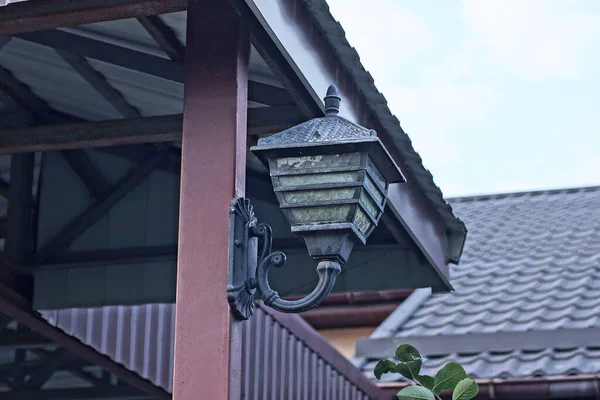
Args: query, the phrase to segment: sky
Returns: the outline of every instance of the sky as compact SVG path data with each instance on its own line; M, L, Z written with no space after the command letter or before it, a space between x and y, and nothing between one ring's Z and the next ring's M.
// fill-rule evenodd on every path
M446 196L454 196L600 185L600 0L328 0L332 14L341 24L351 45L356 48L365 67L371 74L423 161Z

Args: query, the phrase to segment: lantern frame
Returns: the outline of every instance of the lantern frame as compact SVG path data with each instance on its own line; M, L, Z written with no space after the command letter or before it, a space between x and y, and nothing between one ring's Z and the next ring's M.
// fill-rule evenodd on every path
M285 254L271 251L272 232L268 225L258 223L248 199L234 199L230 211L230 278L227 297L237 318L246 319L253 313L253 299L256 290L267 305L284 312L301 312L318 305L332 290L342 265L347 261L355 244L366 244L367 239L377 225L384 211L390 183L405 182L404 176L374 131L370 130L338 116L341 98L336 87L331 85L325 98L326 117L316 118L266 138L262 138L250 149L269 170L274 190L280 207L291 226L292 233L304 241L310 255L318 262L319 283L314 291L303 299L292 301L283 300L268 284L268 272L271 265L280 266L285 265Z

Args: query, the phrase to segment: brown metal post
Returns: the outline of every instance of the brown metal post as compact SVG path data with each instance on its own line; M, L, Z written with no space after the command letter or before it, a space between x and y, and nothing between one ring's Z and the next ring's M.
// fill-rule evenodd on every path
M223 400L240 398L239 374L241 359L241 323L232 321L226 297L228 254L229 203L234 197L243 196L245 187L246 145L247 80L250 44L249 35L229 2L205 0L188 0L187 42L185 60L185 100L183 124L176 311L173 398L177 400L196 400L200 399Z

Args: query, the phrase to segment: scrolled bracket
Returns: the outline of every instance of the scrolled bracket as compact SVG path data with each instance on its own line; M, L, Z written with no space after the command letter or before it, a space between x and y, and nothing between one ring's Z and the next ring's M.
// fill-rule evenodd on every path
M281 267L286 264L286 257L284 253L279 251L272 252L272 231L269 225L262 223L258 224L255 217L249 199L235 199L230 210L230 253L229 280L227 290L227 295L230 306L235 316L240 319L245 320L249 319L254 313L254 298L256 290L265 305L282 312L291 313L303 312L320 304L332 290L336 279L341 271L341 266L337 261L323 260L318 263L317 270L319 281L314 290L304 298L292 301L281 299L277 292L270 287L268 277L269 270L272 266Z

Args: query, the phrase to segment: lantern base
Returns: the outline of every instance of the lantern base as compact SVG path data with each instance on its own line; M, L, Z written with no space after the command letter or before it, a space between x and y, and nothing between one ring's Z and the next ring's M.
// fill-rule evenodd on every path
M304 232L296 234L303 239L310 256L317 260L335 260L340 263L346 263L355 244L355 236L353 232L346 230L341 230L337 232Z

